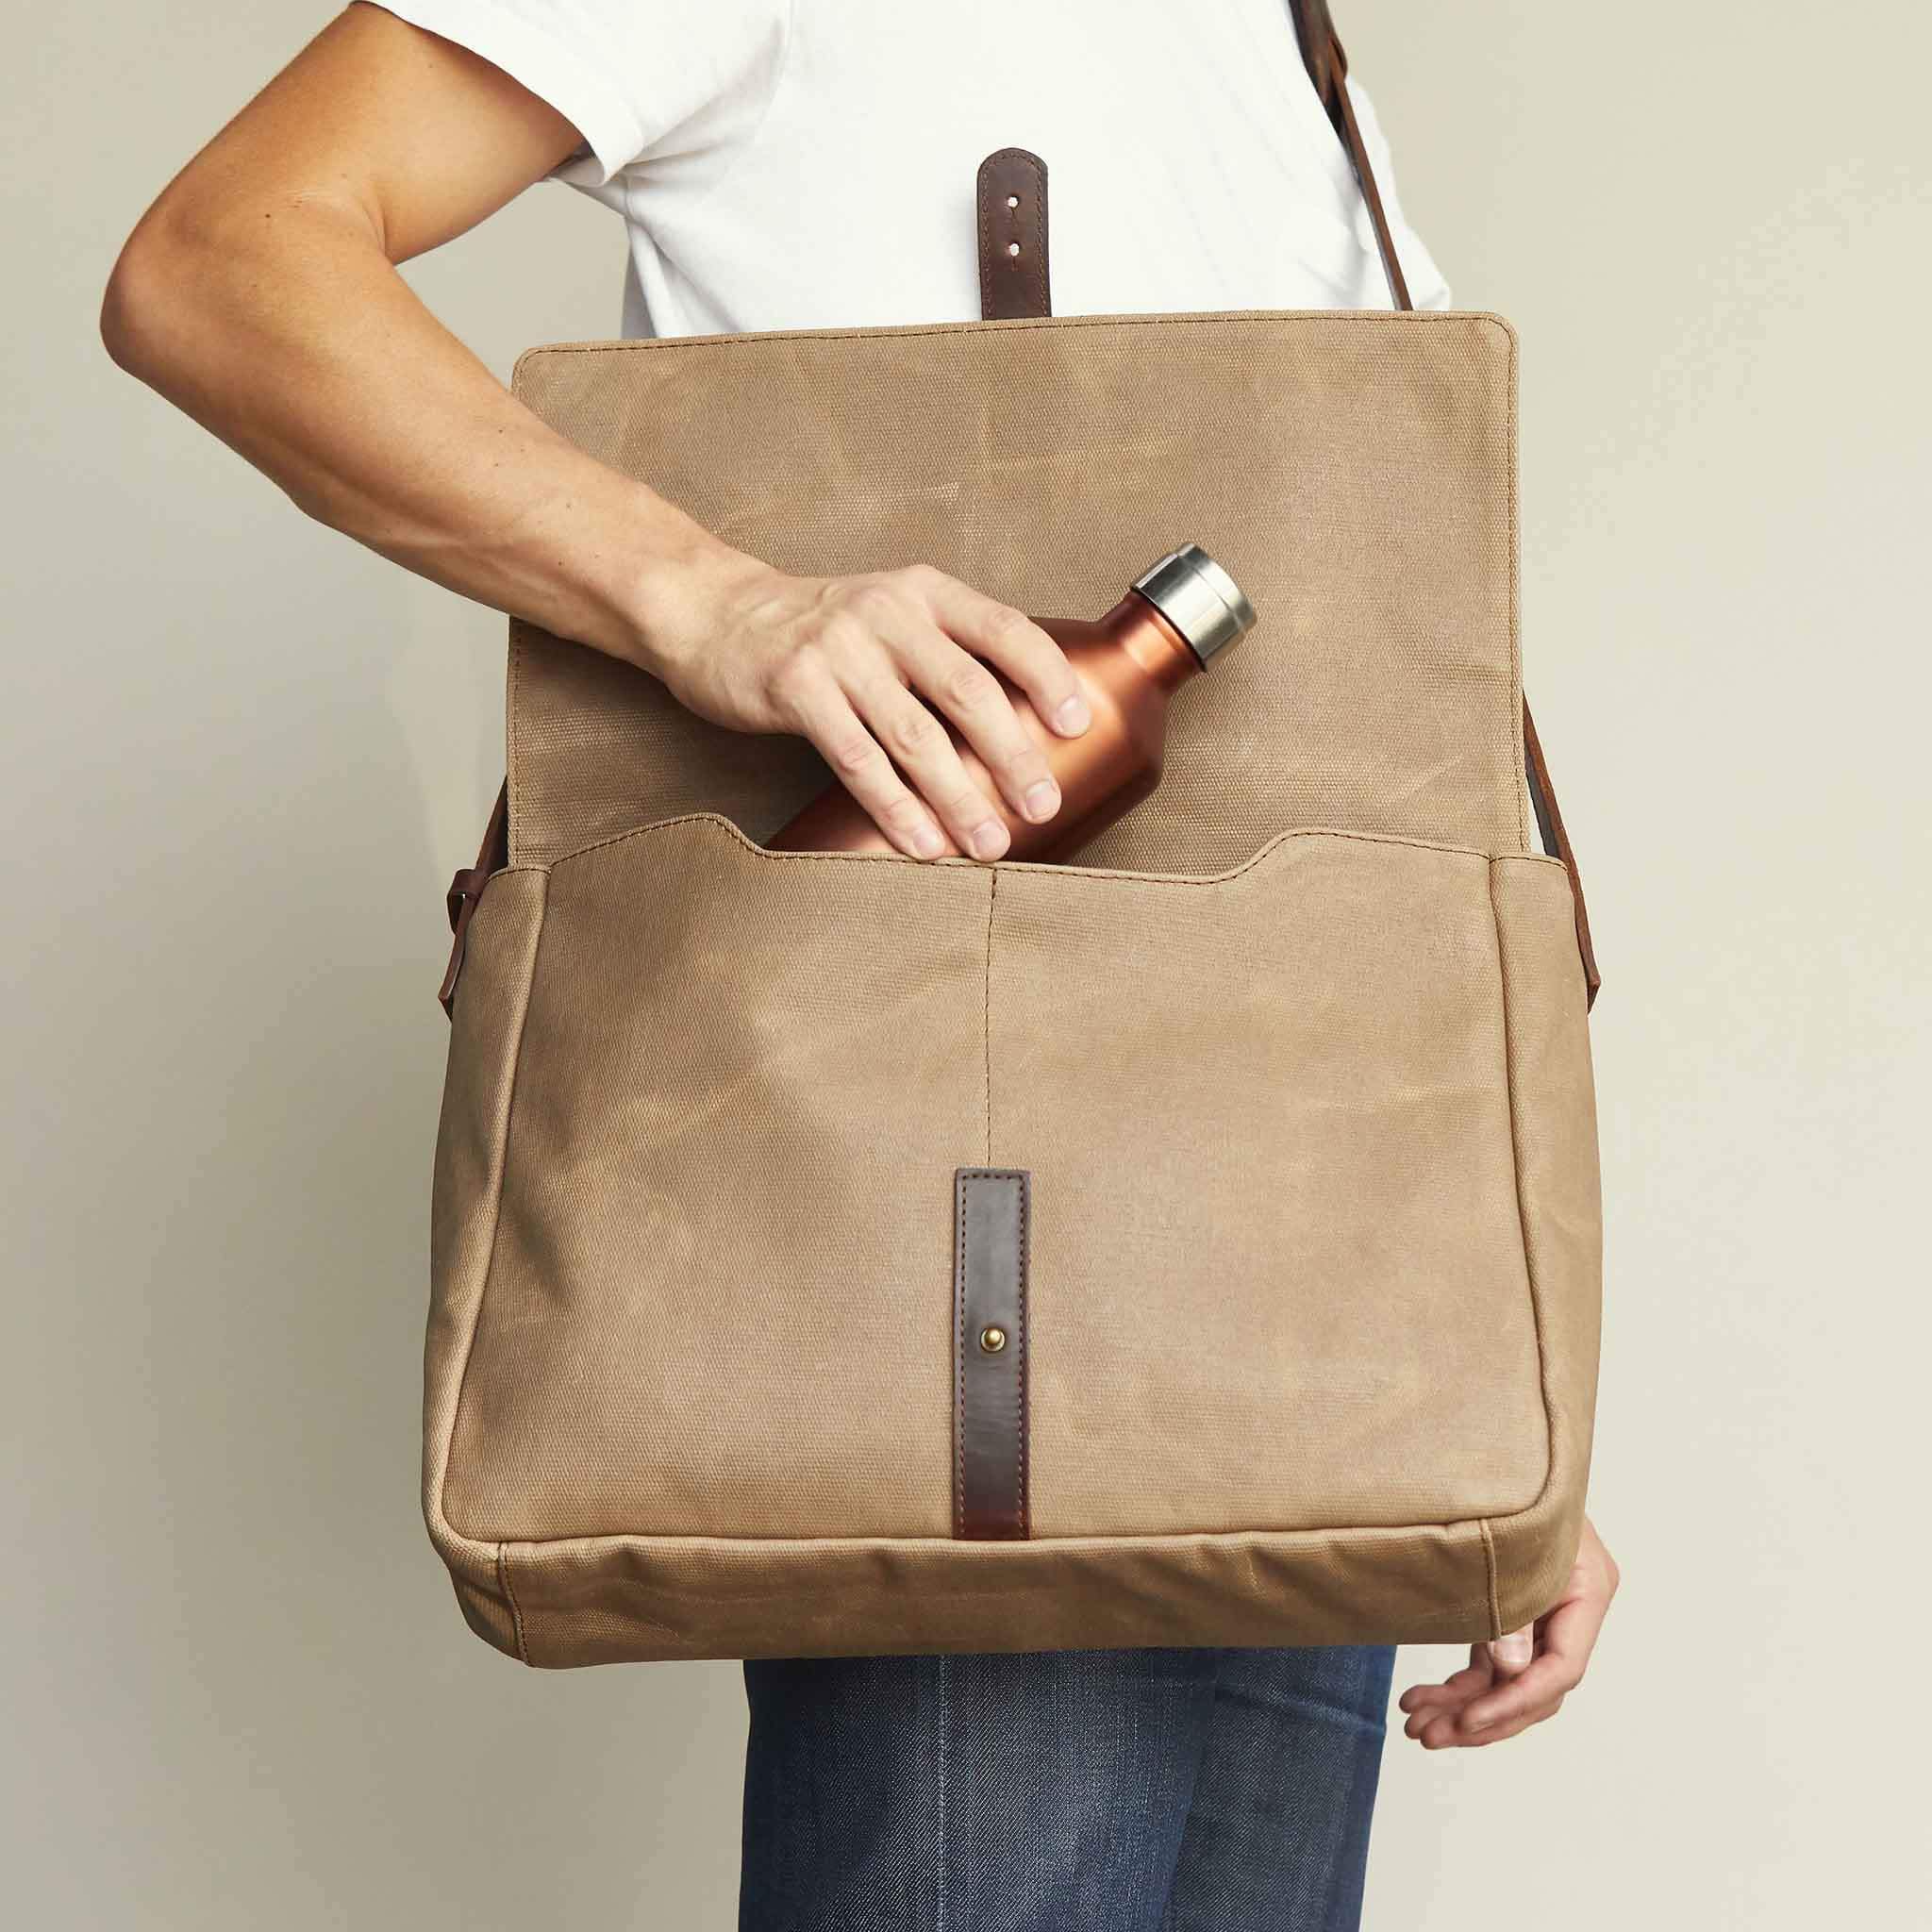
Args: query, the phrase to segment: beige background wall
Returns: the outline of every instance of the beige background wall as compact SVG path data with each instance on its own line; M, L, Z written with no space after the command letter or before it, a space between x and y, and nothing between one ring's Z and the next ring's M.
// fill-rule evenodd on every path
M263 479L107 362L93 316L118 241L167 174L326 17L324 6L160 4L118 13L40 8L5 74L7 675L0 778L6 821L6 1524L0 1855L9 1912L33 1927L725 1927L732 1914L741 1695L731 1666L524 1674L468 1637L423 1535L414 1494L426 1174L445 1029L433 1004L446 874L468 855L498 768L500 623L307 522ZM1490 1752L1431 1757L1391 1742L1367 1923L1378 1928L1901 1925L1922 1922L1924 1504L1928 919L1924 491L1928 24L1917 8L1349 3L1342 23L1395 142L1406 200L1465 304L1507 311L1524 333L1526 655L1541 724L1587 868L1608 984L1595 1020L1609 1210L1609 1315L1595 1509L1628 1579L1596 1672L1555 1725ZM410 276L501 374L525 342L609 333L618 318L620 228L604 210L548 185Z

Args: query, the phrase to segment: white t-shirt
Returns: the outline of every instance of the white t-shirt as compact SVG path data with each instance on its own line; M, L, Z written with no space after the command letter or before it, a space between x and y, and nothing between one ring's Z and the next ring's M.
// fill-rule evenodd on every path
M1052 304L1057 314L1390 306L1389 291L1351 167L1305 71L1286 0L382 0L390 11L479 53L566 115L585 144L552 174L622 213L629 237L622 333L640 336L967 320L978 316L974 171L988 152L1012 144L1037 151L1048 167ZM1368 98L1350 85L1414 302L1447 307L1444 279L1402 217L1385 143Z

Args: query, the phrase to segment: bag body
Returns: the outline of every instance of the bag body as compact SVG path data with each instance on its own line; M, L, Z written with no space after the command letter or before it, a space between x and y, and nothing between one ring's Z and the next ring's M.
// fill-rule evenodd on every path
M1176 702L1163 783L1070 866L772 852L758 844L827 781L808 745L708 725L644 675L513 622L506 862L465 875L463 958L436 1163L423 1477L428 1525L475 1631L528 1663L1149 1645L1465 1641L1502 1633L1547 1607L1574 1560L1588 1471L1596 1372L1601 1241L1586 975L1572 869L1532 846L1517 636L1516 341L1487 314L1247 311L1194 316L1090 317L547 346L519 359L514 390L543 421L778 567L824 575L924 560L1036 614L1091 615L1164 550L1199 541L1250 593L1259 627Z

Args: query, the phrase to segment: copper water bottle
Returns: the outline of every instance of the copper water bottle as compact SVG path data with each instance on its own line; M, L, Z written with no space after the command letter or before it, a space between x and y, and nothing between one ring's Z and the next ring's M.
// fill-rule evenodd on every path
M1161 772L1170 703L1176 690L1254 625L1255 610L1233 578L1197 545L1189 543L1162 558L1098 621L1041 618L1035 621L1060 644L1089 700L1092 722L1082 735L1068 739L1049 730L1019 690L1002 678L1024 726L1040 745L1062 795L1058 811L1043 823L1026 821L1010 808L986 767L950 724L947 728L970 776L990 801L1011 835L1005 859L1062 859L1091 841L1156 789ZM832 784L766 842L774 850L892 852L898 850L842 785ZM945 853L958 856L958 848L948 839Z

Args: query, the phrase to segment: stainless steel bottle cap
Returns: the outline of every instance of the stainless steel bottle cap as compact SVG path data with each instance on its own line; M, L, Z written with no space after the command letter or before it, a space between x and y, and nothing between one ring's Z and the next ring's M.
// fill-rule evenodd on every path
M1237 641L1257 622L1253 606L1232 577L1197 544L1190 542L1164 557L1135 581L1133 588L1146 597L1183 636L1205 667L1217 653Z

